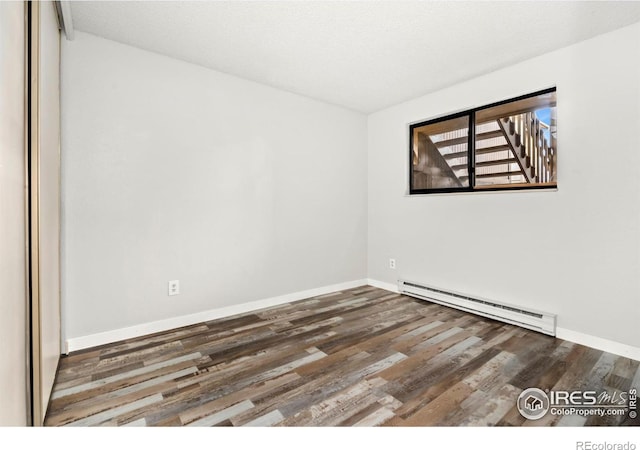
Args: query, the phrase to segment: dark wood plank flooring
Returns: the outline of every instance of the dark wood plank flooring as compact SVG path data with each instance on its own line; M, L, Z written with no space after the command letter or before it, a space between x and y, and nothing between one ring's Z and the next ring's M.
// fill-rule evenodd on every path
M534 386L543 389L606 389L621 392L640 380L639 362L427 302L366 286L250 313L129 340L70 354L61 361L45 424L49 426L312 426L467 426L638 425L627 417L546 416L538 421L525 421L516 408L516 399L523 389Z

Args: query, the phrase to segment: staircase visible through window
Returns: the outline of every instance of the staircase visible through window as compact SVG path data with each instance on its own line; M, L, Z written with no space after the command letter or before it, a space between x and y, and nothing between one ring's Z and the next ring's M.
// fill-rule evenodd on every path
M410 126L411 155L410 194L483 190L547 188L557 186L556 93L555 88L417 124Z

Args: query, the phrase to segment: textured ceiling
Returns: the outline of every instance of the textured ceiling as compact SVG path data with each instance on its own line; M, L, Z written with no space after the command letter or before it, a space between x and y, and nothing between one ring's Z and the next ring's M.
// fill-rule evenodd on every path
M327 102L368 113L632 23L640 21L640 2L559 2L527 1L523 2L347 1L273 1L149 2L92 2L72 2L72 18L76 29Z

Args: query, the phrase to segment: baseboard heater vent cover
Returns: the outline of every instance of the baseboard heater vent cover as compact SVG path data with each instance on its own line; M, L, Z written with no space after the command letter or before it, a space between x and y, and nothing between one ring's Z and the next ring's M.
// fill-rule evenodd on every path
M548 313L520 308L516 306L499 303L464 294L429 286L406 280L398 280L398 291L407 295L447 306L519 326L553 336L556 334L556 315Z

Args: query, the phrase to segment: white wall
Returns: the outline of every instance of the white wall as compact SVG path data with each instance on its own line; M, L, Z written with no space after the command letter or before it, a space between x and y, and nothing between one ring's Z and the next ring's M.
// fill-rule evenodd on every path
M63 41L62 76L63 217L63 328L67 339L358 279L366 278L366 119L363 115L79 32L74 41ZM167 296L167 280L180 279L182 295Z
M0 284L2 291L0 298L0 341L3 349L0 364L0 426L21 426L26 424L27 416L26 332L25 221L25 198L24 95L24 6L22 2L0 2Z
M510 303L557 313L559 327L638 347L640 340L640 306L640 176L640 23L369 115L368 124L368 262L369 278L393 284L400 277ZM443 195L408 197L408 124L527 93L556 85L558 101L558 191ZM388 258L397 258L397 270L388 270Z

